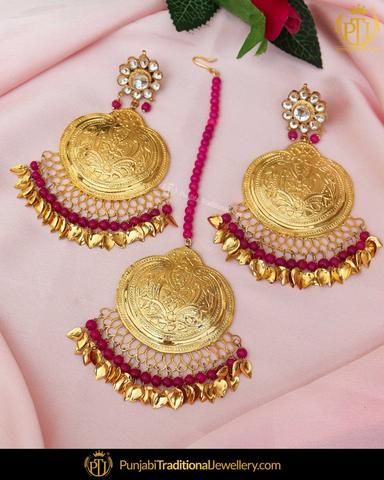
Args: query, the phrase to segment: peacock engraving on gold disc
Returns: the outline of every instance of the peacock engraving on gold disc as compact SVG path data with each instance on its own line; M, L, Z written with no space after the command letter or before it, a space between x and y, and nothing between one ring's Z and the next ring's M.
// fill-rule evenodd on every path
M234 296L230 285L220 273L204 264L198 254L188 247L173 249L164 256L150 256L137 261L128 268L121 278L117 292L117 309L122 321L129 331L142 343L164 353L181 353L194 351L209 345L216 341L222 336L232 323L234 312Z
M352 180L344 168L335 162L323 157L317 149L307 142L301 141L291 145L285 150L273 151L259 157L248 167L243 180L243 193L246 204L253 214L267 226L278 233L301 237L311 237L325 234L339 226L347 219L352 209L354 196Z
M107 200L119 200L130 199L146 193L159 184L166 174L169 166L169 156L167 148L161 136L155 131L146 126L141 116L132 109L116 110L109 114L97 113L87 115L77 118L68 125L62 135L60 143L60 154L61 160L71 180L76 187L94 197Z

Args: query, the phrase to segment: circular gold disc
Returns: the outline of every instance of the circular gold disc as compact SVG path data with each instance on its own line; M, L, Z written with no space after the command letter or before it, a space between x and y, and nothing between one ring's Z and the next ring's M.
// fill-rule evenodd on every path
M168 353L181 353L194 351L209 345L218 340L225 332L232 322L234 313L234 296L230 285L220 273L204 264L198 254L188 247L182 247L171 251L163 256L152 256L141 259L129 267L121 278L117 292L117 309L122 321L130 332L140 341L158 351Z
M94 197L109 200L119 200L130 199L146 193L159 184L166 174L169 164L169 156L165 143L159 134L146 126L141 116L131 109L114 110L111 114L96 113L83 116L76 119L67 126L63 133L60 143L60 156L63 164L71 180L76 187Z
M310 237L322 235L341 225L348 217L352 209L354 196L352 180L346 171L338 164L322 156L317 149L307 142L298 142L289 146L286 150L270 152L257 158L248 168L245 174L243 182L243 193L247 206L258 219L273 230L279 233L303 237Z

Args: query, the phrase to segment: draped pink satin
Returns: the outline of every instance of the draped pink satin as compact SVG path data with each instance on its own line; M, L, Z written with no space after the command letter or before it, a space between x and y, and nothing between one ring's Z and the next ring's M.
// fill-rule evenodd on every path
M286 54L269 44L268 54L255 58L251 53L238 62L235 57L249 27L223 10L205 27L190 33L176 33L162 0L57 0L0 1L0 130L1 134L0 329L5 340L0 342L0 447L9 447L293 447L384 447L384 394L382 378L384 327L383 311L384 255L380 252L369 270L332 289L313 288L302 292L255 282L245 268L224 260L223 252L212 244L212 229L205 220L210 214L223 211L229 203L241 199L241 178L250 161L262 153L288 144L280 103L288 91L305 83L321 92L329 105L329 120L319 150L344 165L354 180L356 200L353 213L366 219L368 229L384 239L382 207L384 176L383 155L384 85L382 67L384 60L384 25L375 43L377 51L348 52L338 49L340 41L335 31L336 18L354 3L346 0L311 1L322 47L324 70L317 69ZM117 66L128 56L144 49L160 62L165 75L162 90L146 121L166 138L173 160L164 185L173 190L176 219L181 223L189 175L207 113L210 84L208 73L191 64L193 55L217 56L223 80L221 116L202 182L201 201L197 213L195 246L207 263L220 270L230 280L236 296L236 313L232 330L240 334L254 364L254 379L242 381L238 391L213 404L187 406L178 411L152 409L124 402L109 386L95 381L90 367L83 367L80 358L73 355L73 344L64 337L67 331L95 315L102 306L113 306L118 278L131 261L181 245L181 229L169 229L160 236L122 250L92 251L67 241L59 241L16 197L15 178L7 172L12 165L38 159L44 149L56 150L62 130L72 119L85 113L108 111L117 91ZM381 0L363 2L384 21L384 6Z

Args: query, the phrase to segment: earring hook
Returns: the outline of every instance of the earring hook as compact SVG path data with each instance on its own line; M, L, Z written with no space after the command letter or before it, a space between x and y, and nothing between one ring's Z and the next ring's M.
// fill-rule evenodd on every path
M216 62L218 58L210 58L202 56L195 56L192 58L192 62L196 65L209 71L209 73L210 73L215 76L219 76L220 72L212 67L209 66L202 62L212 63Z

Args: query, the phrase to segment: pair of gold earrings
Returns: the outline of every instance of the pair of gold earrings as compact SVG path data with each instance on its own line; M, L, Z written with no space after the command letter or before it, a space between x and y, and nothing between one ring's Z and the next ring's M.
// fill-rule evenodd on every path
M155 408L166 406L176 409L185 404L200 401L212 402L238 387L240 375L251 376L252 367L240 338L228 331L234 316L234 295L229 283L219 272L206 265L192 246L194 217L198 203L200 180L219 117L222 81L219 72L203 62L211 59L195 56L194 63L207 69L212 76L209 116L204 128L191 177L183 227L184 246L172 250L165 255L145 257L131 265L122 276L117 291L115 309L101 309L98 316L68 333L68 337L76 342L76 352L82 356L84 364L93 364L96 378L111 384L126 400L148 404ZM216 228L215 243L221 244L228 257L248 266L257 280L263 279L302 288L340 283L369 264L381 244L378 239L367 232L363 220L352 217L353 187L350 177L340 165L322 156L314 145L319 141L327 115L325 103L318 92L311 92L306 84L300 91L293 90L283 104L283 117L288 123L288 137L294 143L285 150L273 151L259 157L248 167L243 180L243 201L232 205L227 213L210 217L211 224ZM110 249L115 245L122 247L160 232L173 221L169 193L158 187L168 168L169 156L164 142L158 133L147 127L136 110L142 101L142 111L149 111L163 76L157 61L149 59L145 51L138 57L130 57L120 68L118 83L121 89L110 114L91 114L76 119L63 131L58 154L44 152L41 161L11 169L20 177L17 184L20 194L54 232L79 244ZM122 109L122 100L129 95L132 99L130 107Z

